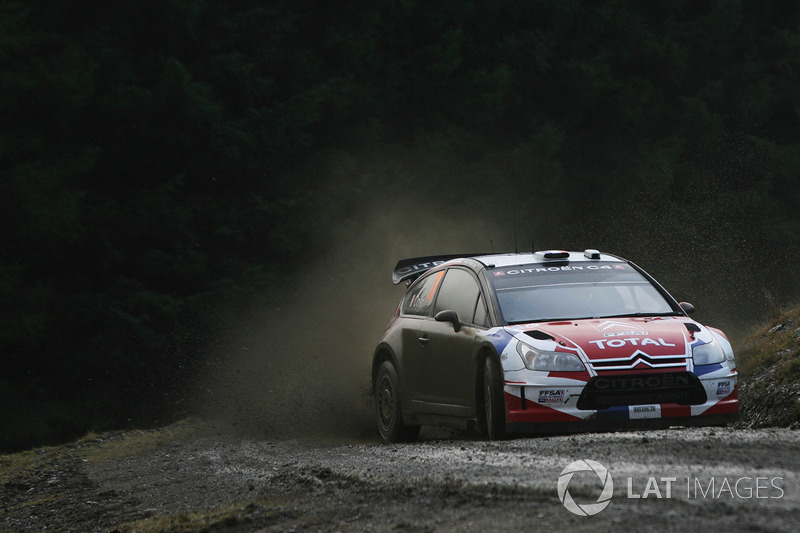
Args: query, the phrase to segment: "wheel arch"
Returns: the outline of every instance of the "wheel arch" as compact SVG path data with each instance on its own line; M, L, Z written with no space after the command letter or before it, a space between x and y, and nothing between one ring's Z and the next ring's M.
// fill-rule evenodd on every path
M505 382L502 361L493 344L480 347L475 360L475 407L477 422L477 428L480 435L488 436L490 440L502 439L506 436L505 422L506 418L505 403L503 399ZM493 423L489 424L488 411L485 399L485 367L487 361L491 361L491 366L497 371L496 378L500 380L495 391L498 396L493 401L492 415Z
M385 343L380 343L373 354L371 373L371 385L370 390L372 394L374 394L375 388L375 382L379 368L386 361L390 362L395 368L398 374L398 380L400 380L399 366L396 355L389 345Z
M479 348L473 361L474 369L474 387L473 391L475 400L475 404L476 414L480 417L483 410L483 385L484 373L483 371L484 361L488 358L494 359L502 373L503 369L499 356L493 345L486 343Z

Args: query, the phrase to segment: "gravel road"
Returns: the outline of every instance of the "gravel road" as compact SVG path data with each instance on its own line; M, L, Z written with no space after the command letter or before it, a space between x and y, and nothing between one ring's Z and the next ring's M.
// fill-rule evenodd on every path
M460 434L427 432L414 444L388 445L365 441L267 440L220 435L204 430L173 437L167 427L158 445L123 453L99 453L134 437L124 433L95 436L64 447L30 452L32 464L6 472L0 495L0 531L514 531L538 529L590 531L615 530L683 531L687 530L772 531L800 531L800 431L784 429L678 428L659 430L512 439L498 442L477 441ZM606 507L590 517L570 513L559 497L558 482L565 467L584 458L606 467L613 483L613 494ZM564 496L586 509L603 498L601 478L593 471L580 471L564 477Z

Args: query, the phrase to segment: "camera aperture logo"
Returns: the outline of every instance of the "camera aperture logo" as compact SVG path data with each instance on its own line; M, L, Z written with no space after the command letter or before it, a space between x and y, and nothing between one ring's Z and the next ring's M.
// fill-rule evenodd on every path
M574 462L568 465L561 473L558 480L558 494L560 500L567 510L577 515L584 516L591 516L600 512L606 508L610 502L613 492L613 481L611 476L606 467L595 461L587 459L582 459ZM568 490L570 482L576 472L594 472L599 478L602 485L602 491L597 499L595 503L586 503L580 504L575 501Z

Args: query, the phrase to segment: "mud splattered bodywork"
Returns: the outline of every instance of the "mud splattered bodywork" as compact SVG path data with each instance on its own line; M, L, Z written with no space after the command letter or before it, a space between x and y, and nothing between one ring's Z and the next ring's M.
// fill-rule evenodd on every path
M420 425L474 425L495 438L509 431L558 431L613 428L627 423L651 424L724 423L738 416L737 376L733 351L724 334L689 319L690 304L678 304L659 284L633 263L589 249L584 253L555 251L439 259L432 257L401 261L393 274L396 283L406 280L410 285L376 350L373 361L373 378L378 426L385 441L414 439Z

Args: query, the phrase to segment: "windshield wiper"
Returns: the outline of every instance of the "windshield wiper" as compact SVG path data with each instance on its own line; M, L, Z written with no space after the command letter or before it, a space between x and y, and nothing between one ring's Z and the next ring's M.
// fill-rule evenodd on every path
M680 316L681 314L672 310L671 312L655 313L642 313L642 312L622 314L612 315L606 315L597 318L615 318L638 317L650 317L673 316Z
M547 322L555 322L579 320L594 320L612 318L654 317L671 316L682 316L681 313L676 312L653 313L632 313L611 315L595 316L569 317L543 318L524 320L508 321L507 325L516 325Z
M517 325L534 323L551 322L559 322L577 320L584 320L596 318L591 316L585 316L583 317L572 317L550 318L545 318L525 320L511 321L508 322L508 325Z

